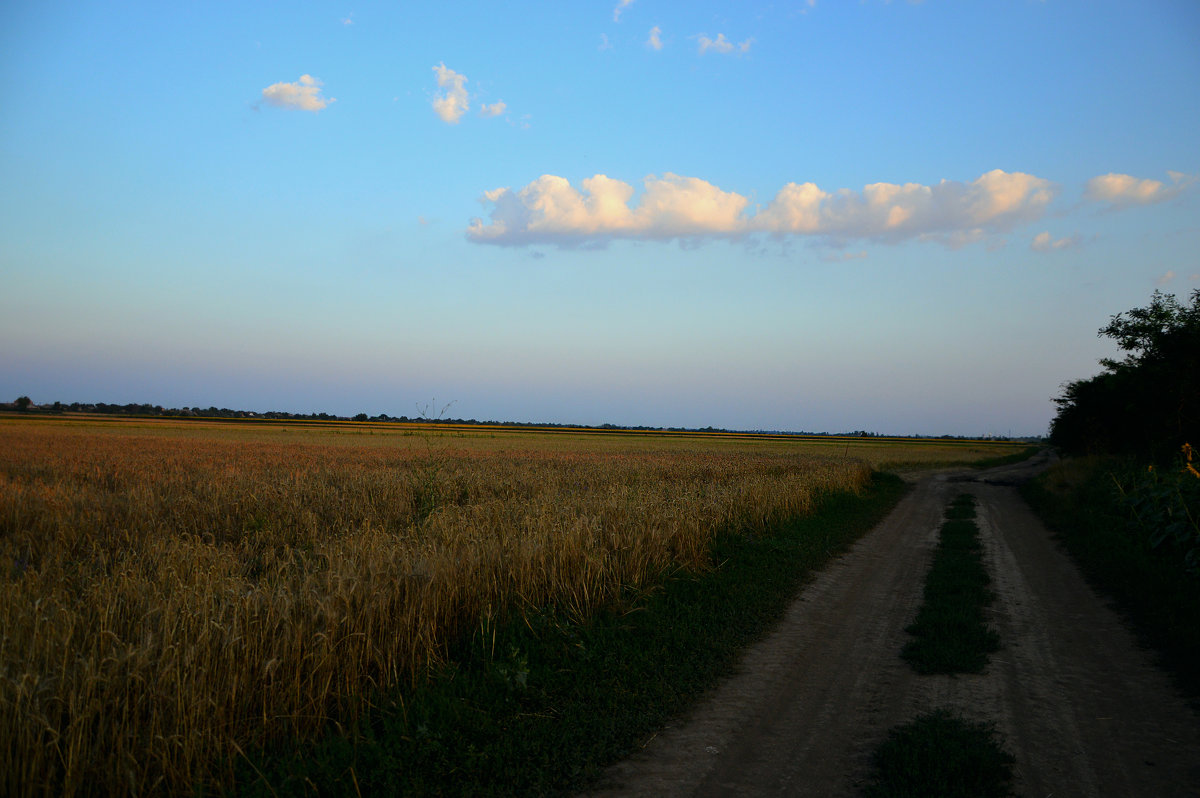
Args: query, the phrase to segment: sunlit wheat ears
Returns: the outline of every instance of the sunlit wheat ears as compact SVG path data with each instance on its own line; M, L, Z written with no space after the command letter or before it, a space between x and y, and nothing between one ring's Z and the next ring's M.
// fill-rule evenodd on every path
M426 466L425 446L396 436L385 445L351 446L334 437L291 442L283 432L233 433L206 439L191 432L116 434L114 430L0 426L0 689L0 737L12 743L0 752L0 792L12 795L194 791L200 785L229 790L237 754L281 739L293 744L316 738L332 721L351 724L373 690L402 689L448 658L452 641L488 618L554 603L580 619L674 566L707 568L709 540L721 529L759 530L776 519L806 511L815 493L860 487L870 476L866 465L773 451L712 451L683 442L655 452L627 442L526 437L445 447L424 508L412 491L424 482L408 474Z

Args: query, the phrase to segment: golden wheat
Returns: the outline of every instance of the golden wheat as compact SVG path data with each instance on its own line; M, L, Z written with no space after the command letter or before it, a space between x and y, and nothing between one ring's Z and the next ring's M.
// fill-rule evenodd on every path
M299 426L250 429L192 423L5 422L0 427L0 733L8 743L0 757L0 782L6 795L183 792L198 784L228 787L234 753L275 739L310 739L332 721L351 722L372 693L414 681L443 660L454 636L485 618L553 603L583 619L628 588L646 584L671 566L706 568L709 543L719 529L760 530L782 517L804 514L820 492L861 488L870 475L864 460L802 454L803 448L760 441L697 441L552 435L408 435L365 427L316 432Z

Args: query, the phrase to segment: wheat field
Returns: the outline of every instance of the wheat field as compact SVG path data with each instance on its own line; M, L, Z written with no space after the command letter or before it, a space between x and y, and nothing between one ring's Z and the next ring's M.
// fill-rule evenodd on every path
M231 787L232 763L248 748L283 739L310 740L332 723L352 721L376 692L415 683L444 660L451 640L491 618L553 604L581 620L625 591L654 581L671 567L708 568L708 544L721 529L753 534L786 517L805 514L821 492L862 489L874 465L964 460L1007 453L994 446L916 446L703 437L441 430L353 425L242 425L198 422L4 419L0 428L0 734L7 743L0 757L2 792L13 796L222 791Z

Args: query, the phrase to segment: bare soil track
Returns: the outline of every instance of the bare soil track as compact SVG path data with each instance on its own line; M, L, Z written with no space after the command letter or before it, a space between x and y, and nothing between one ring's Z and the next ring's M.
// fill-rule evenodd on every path
M1200 796L1200 720L1107 603L1094 592L1013 488L1045 459L981 472L952 472L912 477L916 486L887 519L806 586L776 630L747 653L737 673L630 758L611 768L591 796L856 795L868 776L872 752L892 728L934 708L951 707L970 719L993 722L1016 760L1014 790L1021 796ZM977 520L997 600L989 610L1003 646L982 675L917 676L899 656L922 596L923 585L947 501L962 490L978 497Z

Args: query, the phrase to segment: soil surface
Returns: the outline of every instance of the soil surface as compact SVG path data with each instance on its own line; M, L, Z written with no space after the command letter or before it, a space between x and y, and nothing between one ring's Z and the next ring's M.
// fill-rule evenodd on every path
M1115 612L1090 587L1013 487L1045 464L1046 454L1034 462L986 471L907 475L916 487L880 525L808 583L775 631L747 652L736 674L650 740L636 755L612 767L590 796L856 795L868 779L873 751L892 728L936 708L953 708L969 719L992 722L1016 760L1014 790L1020 796L1200 796L1200 721ZM997 599L988 612L1003 644L982 675L918 676L899 656L916 613L947 501L963 490L977 496L977 521Z

